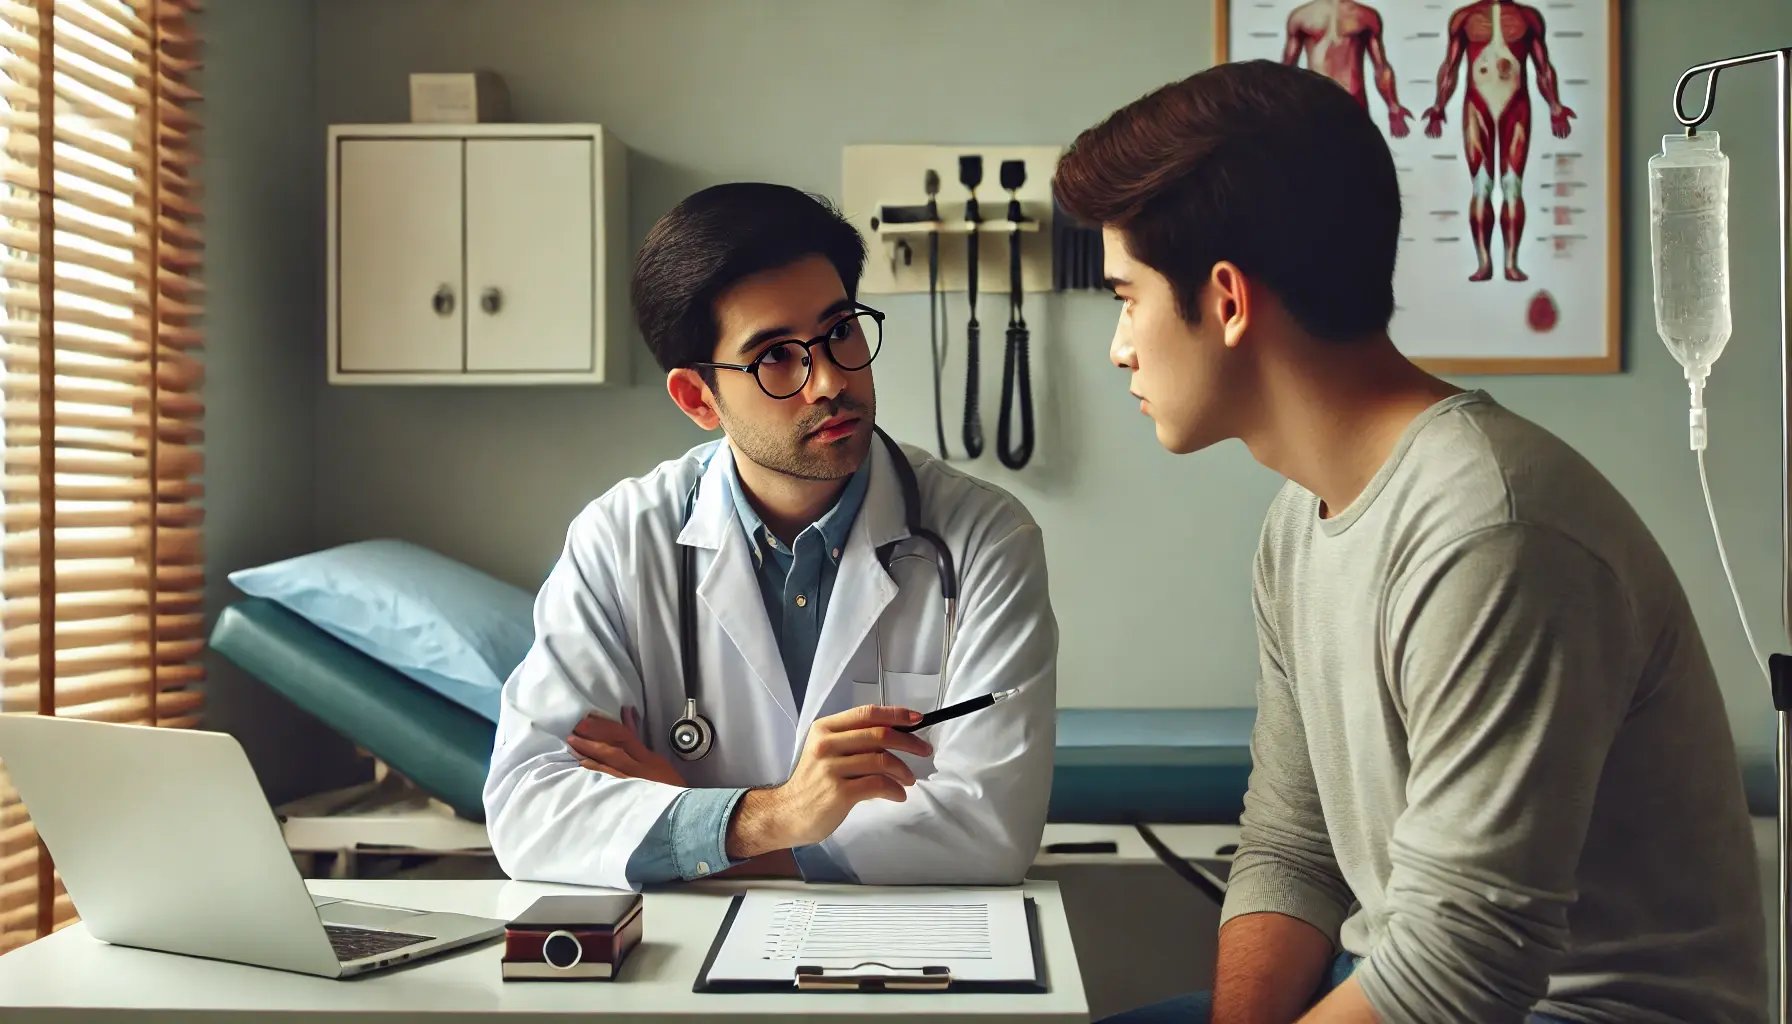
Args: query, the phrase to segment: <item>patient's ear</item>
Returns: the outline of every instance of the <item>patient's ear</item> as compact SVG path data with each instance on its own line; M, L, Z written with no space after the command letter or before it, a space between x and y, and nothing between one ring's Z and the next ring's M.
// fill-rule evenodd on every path
M720 427L720 420L715 410L716 399L713 393L696 370L689 368L679 368L669 371L667 379L667 391L672 400L684 414L703 430L712 431Z
M1222 333L1223 343L1229 348L1236 348L1242 340L1250 320L1252 283L1235 263L1221 260L1213 266L1207 291L1209 310Z

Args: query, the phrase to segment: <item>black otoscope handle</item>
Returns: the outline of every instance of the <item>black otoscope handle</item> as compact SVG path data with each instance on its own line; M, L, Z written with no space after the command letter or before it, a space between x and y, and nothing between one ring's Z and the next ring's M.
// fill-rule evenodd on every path
M1006 334L1002 389L998 427L997 456L1004 466L1017 471L1029 463L1034 447L1034 426L1029 353L1029 331L1022 312L1022 279L1021 234L1017 229L1010 237L1010 317ZM1013 407L1017 374L1019 379L1021 438L1018 447L1012 443ZM1010 219L1019 227L1018 200L1010 204Z
M974 197L967 201L967 219L973 224L967 236L967 289L970 314L967 326L965 409L962 440L968 458L974 459L980 456L984 446L984 438L980 415L980 326L977 316L978 273L980 252L979 235L976 226L979 220L977 202Z

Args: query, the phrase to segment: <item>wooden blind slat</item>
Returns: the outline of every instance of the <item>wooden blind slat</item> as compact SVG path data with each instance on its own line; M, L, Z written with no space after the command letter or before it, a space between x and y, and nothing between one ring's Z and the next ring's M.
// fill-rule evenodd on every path
M86 156L102 162L115 163L118 155L110 147L97 144L80 145L58 141L53 147L55 168L59 177L72 176L88 183L131 196L146 196L146 186L137 176L121 173L114 169L98 166L91 160L82 160L77 157ZM6 148L31 161L40 160L40 151L34 145L21 141L11 141ZM75 201L75 194L63 190L59 197L67 201ZM124 171L133 170L128 163L119 163Z
M121 503L119 508L83 509L65 508L57 513L57 526L72 529L99 529L144 526L153 520L163 527L188 528L201 526L206 518L204 506L161 503L151 504L145 501ZM3 518L4 528L8 533L40 528L39 509L35 504L7 505ZM9 608L4 611L8 617L18 613Z
M71 430L58 437L57 452L99 455L145 456L149 448L147 436L138 436L116 432L87 432L78 434ZM3 448L10 450L35 450L42 446L42 440L31 427L9 432ZM58 511L59 523L63 514Z
M147 296L128 284L120 287L63 274L56 277L54 282L56 291L138 310L147 310ZM24 260L0 260L0 278L13 283L38 283L39 279L38 264Z
M131 33L147 40L152 38L150 27L137 12L134 7L114 0L85 0L83 5L97 17L107 18L119 25L120 29Z
M13 0L0 0L0 17L27 30L36 30L39 25L39 18L37 10L33 6Z
M55 346L59 353L78 353L106 358L137 359L148 360L150 329L148 316L122 317L72 308L59 302L56 321L60 328L56 333ZM41 321L0 320L0 337L23 340L25 344L9 343L4 345L6 357L11 363L30 358L27 354L40 346L32 343L42 340ZM38 298L21 294L7 303L15 309L41 312ZM99 338L81 335L66 329L70 324L108 333L113 337Z
M131 409L147 399L142 390L131 387L117 387L113 389L81 386L81 384L64 384L56 387L57 395L64 402L79 402L83 405L115 405L121 409ZM8 373L0 378L0 385L9 396L41 395L43 391L36 381L19 373ZM105 380L97 373L87 373L82 366L58 366L72 380ZM182 395L167 395L166 402L178 402L186 397ZM163 375L163 391L182 391L168 386L167 375Z
M108 351L111 341L62 333L55 339L55 348L59 355L79 355L89 357L83 360L63 359L58 363L58 372L64 381L91 380L134 385L146 390L151 376L147 347L119 341L116 351ZM203 382L203 364L185 355L164 352L157 361L157 376L164 391L195 392ZM8 341L0 344L0 352L12 368L24 370L36 367L37 359L26 345ZM0 321L0 338L30 337L29 327Z
M147 613L114 621L102 620L83 622L76 625L60 624L58 631L58 652L115 645L145 638L152 633ZM161 640L189 640L202 638L204 634L204 617L200 615L158 615L154 635ZM15 629L6 632L6 650L13 656L37 656L40 652L31 629ZM57 698L60 705L68 694L59 686Z
M93 337L68 331L58 331L53 341L59 353L147 363L151 347L148 341L148 320L146 316L125 319L99 314L82 314L83 319L69 320L69 308L64 307L60 319L62 323L75 323L109 332L108 337ZM17 338L21 341L0 340L0 356L10 362L34 359L42 321L0 321L0 339ZM36 294L23 293L18 296L15 308L35 311L38 304ZM60 281L56 291L80 294L62 287ZM189 356L174 356L191 361Z
M58 679L67 679L154 662L173 664L195 659L203 650L204 640L163 641L152 648L149 643L118 645L110 649L86 649L56 654L54 671ZM37 679L42 667L39 656L3 659L4 680L7 684L22 683Z
M139 694L59 709L58 716L78 720L132 724L150 724L151 708L146 695ZM199 708L203 702L203 695L195 691L178 691L158 695L156 699L156 712L179 715Z
M57 583L65 592L76 593L87 591L111 591L148 587L148 571L141 569L83 568L61 570ZM9 568L0 573L0 595L8 599L37 594L42 579L37 567L22 568ZM158 586L169 591L200 590L203 584L203 573L198 567L184 566L164 567L158 574Z
M196 248L203 248L203 240L199 234L178 220L164 216L159 219L158 223L164 237L171 238L183 244Z
M154 433L159 439L197 447L204 439L204 430L190 423L162 418L152 426L147 415L137 415L120 408L112 414L60 411L58 420L73 431L105 432L101 434L81 434L79 442L70 446L94 448L108 443L118 446L115 450L128 450L122 446L142 441ZM41 444L41 439L34 425L28 424L7 431L8 443ZM5 503L3 512L8 523L16 510L31 507L22 502Z
M0 851L11 852L35 841L36 833L28 821L22 821L9 826L0 826ZM4 900L0 900L0 912L10 909Z
M48 931L52 932L74 922L72 902L67 896L54 897L54 901L50 906ZM28 907L21 910L0 914L0 934L9 935L15 934L17 930L15 926L23 922L28 925L31 920L30 915L32 908Z
M75 688L71 692L79 694L100 693L110 687L127 687L144 688L153 680L158 680L162 690L172 690L202 684L206 678L204 666L198 663L185 664L137 665L113 671L91 674L77 681L72 680L67 684Z
M60 402L96 406L115 406L121 414L145 411L147 396L108 390L78 388L70 386L57 388L57 397ZM10 418L16 413L21 416L35 413L40 405L30 390L14 391L12 398L4 404L5 415ZM161 418L198 419L204 411L197 401L184 396L174 396L164 403L178 407L172 415L165 407ZM89 409L83 412L96 415L101 411Z
M100 592L88 594L60 594L56 603L58 622L82 622L144 612L149 608L150 594L146 591ZM198 610L202 607L203 593L164 592L155 596L155 606L163 613L179 614ZM34 600L13 600L0 603L8 623L29 624L37 622L37 606ZM4 798L0 798L0 805L4 804Z
M58 50L75 54L107 70L132 80L142 78L142 62L133 58L129 55L121 56L103 47L89 42L76 33L65 31L57 34L56 46ZM58 17L67 20L59 10Z
M116 456L112 457L79 455L58 451L55 460L56 473L94 478L112 478L145 481L150 470L149 459L135 456ZM183 479L192 475L200 457L196 450L169 445L159 452L155 470L160 479ZM40 449L5 449L3 459L8 472L28 472L37 469L44 460Z
M33 907L28 907L0 915L0 934L13 934L31 924ZM56 898L51 907L51 931L56 923L68 919L72 912L72 902L65 896Z
M34 886L35 882L37 851L33 848L4 857L0 857L0 886L8 885L22 878L31 878ZM3 887L0 891L5 891Z
M81 267L127 279L135 275L135 265L127 261L115 259L99 254L76 249L66 244L55 244L49 257L57 262ZM39 236L35 233L17 228L0 226L0 245L24 252L43 256L43 251Z
M146 235L141 231L121 231L86 222L78 222L78 227L65 222L63 238L58 241L58 245L67 244L74 236L115 248L136 251L146 248ZM0 199L0 216L11 222L9 229L21 234L34 236L39 232L36 223L36 198L28 202L22 198ZM77 202L58 200L64 206L63 213L88 212Z
M148 523L143 526L129 529L120 536L61 536L57 541L59 558L66 560L110 560L142 557L147 559L151 550ZM197 562L202 547L201 534L198 530L165 528L157 526L154 550L161 562ZM11 565L20 566L34 564L35 551L42 538L34 533L8 535L0 542ZM11 653L18 649L9 642L5 650Z
M131 53L141 59L147 59L150 54L150 43L146 38L125 29L116 22L108 19L93 16L79 6L65 5L56 12L58 17Z
M192 666L164 666L154 671L148 668L130 669L89 677L76 682L59 685L59 702L65 698L71 704L107 701L147 691L153 684L160 693L168 693L203 681L204 673L202 669ZM11 688L25 694L30 688L29 684Z
M58 539L58 557L65 559L106 559L129 558L147 554L150 549L147 522L142 527L130 529L121 536L78 536L66 534ZM188 560L196 557L202 539L198 530L158 528L158 547L166 546L159 554ZM4 551L8 565L31 565L43 540L38 531L8 534L0 543L0 550ZM9 638L3 649L10 654L20 650Z

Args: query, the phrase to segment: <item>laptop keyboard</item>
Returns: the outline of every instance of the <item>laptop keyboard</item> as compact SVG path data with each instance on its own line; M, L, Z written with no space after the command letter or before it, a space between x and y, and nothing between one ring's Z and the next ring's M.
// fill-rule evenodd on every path
M326 925L325 928L334 951L340 961L345 963L367 957L389 952L421 942L429 941L434 937L392 931L364 929L337 925Z

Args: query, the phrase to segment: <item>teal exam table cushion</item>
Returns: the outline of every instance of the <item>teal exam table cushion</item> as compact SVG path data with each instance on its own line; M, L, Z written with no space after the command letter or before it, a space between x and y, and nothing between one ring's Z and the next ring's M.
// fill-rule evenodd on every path
M271 600L251 597L226 608L212 633L211 647L471 820L483 820L482 789L494 739L494 723L341 641ZM1050 821L1093 823L1223 823L1237 820L1250 767L1249 735L1254 713L1251 709L1061 709L1059 715Z
M451 807L460 817L483 822L482 788L494 743L495 723L357 650L268 598L249 598L225 608L211 634L212 648Z
M1255 715L1254 708L1144 709L1068 708L1059 710L1053 784L1047 820L1054 822L1101 823L1187 823L1230 824L1238 821L1251 767L1249 741Z

